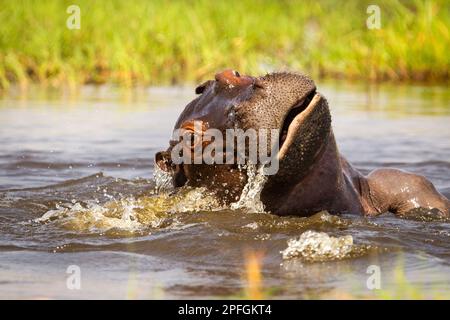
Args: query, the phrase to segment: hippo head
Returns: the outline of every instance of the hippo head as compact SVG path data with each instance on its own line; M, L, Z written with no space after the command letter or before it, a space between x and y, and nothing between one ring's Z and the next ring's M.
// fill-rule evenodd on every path
M302 74L286 72L273 73L260 77L244 76L233 70L227 70L215 75L215 80L206 81L195 89L197 97L187 105L175 124L175 129L181 129L202 134L212 128L216 129L225 135L226 130L241 130L245 132L250 129L260 132L265 128L266 132L278 132L276 139L278 148L274 149L273 138L265 139L264 143L270 144L265 150L269 149L272 161L277 161L277 170L269 175L266 184L268 189L289 184L291 179L298 181L306 174L319 155L331 131L331 117L326 100L317 92L314 82L308 77ZM159 168L171 174L173 185L179 187L186 184L196 187L205 187L219 192L225 201L234 201L239 197L247 180L247 172L236 163L206 163L201 161L196 163L174 163L172 150L179 140L175 138L171 140L168 150L156 153L155 160ZM183 148L183 152L192 152L194 146L190 149ZM195 121L198 125L198 130L193 129Z

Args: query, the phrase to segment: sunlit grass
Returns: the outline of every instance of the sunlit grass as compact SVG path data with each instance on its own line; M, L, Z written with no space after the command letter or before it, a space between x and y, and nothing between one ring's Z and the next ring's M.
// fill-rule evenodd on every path
M190 1L139 0L130 2L118 0L106 1L73 0L67 1L13 1L1 0L0 8L0 88L15 82L25 86L31 81L52 85L113 82L128 85L137 83L154 84L194 81L210 76L216 71L226 67L233 67L245 73L259 73L284 68L303 70L315 76L357 78L376 80L388 79L399 80L449 80L449 36L450 15L447 0L421 1L376 1L381 9L382 29L369 31L366 26L366 8L372 1L276 1L238 0L211 2L206 0ZM81 9L81 30L66 29L67 6L77 4Z

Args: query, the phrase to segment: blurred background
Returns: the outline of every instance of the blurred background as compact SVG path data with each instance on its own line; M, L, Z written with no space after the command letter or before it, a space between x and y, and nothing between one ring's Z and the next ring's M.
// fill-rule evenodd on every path
M233 0L225 1L99 0L0 0L0 298L209 298L213 297L318 298L450 298L450 223L425 215L405 220L387 214L372 220L357 216L330 217L326 212L309 218L279 217L268 214L251 214L251 209L217 210L212 199L200 189L173 198L154 193L154 154L167 148L173 125L186 104L195 97L194 85L229 67L253 76L284 69L309 73L330 105L334 131L341 153L364 174L381 167L394 167L427 176L441 193L450 198L450 127L449 48L450 4L448 0L293 1ZM351 236L356 246L343 260L304 264L300 261L282 261L280 251L286 249L287 241L307 230L326 232L319 238ZM65 269L74 263L83 269L82 290L67 290ZM367 266L375 264L382 268L382 291L371 291L366 287ZM265 253L249 255L248 249ZM259 205L257 196L250 201Z
M390 80L398 81L449 82L449 45L450 5L447 0L363 1L268 1L246 0L216 1L176 1L146 0L124 1L119 0L105 1L74 0L66 1L16 1L0 0L0 87L7 88L12 82L25 86L31 81L53 86L112 82L127 86L137 84L169 84L198 81L212 75L218 70L228 67L247 73L262 73L285 68L305 71L316 78L360 79L373 81ZM70 29L67 25L73 11L66 12L71 4L79 7L79 29ZM368 10L369 5L376 5L379 9L380 26L370 29L367 25L368 19L373 22L373 11Z

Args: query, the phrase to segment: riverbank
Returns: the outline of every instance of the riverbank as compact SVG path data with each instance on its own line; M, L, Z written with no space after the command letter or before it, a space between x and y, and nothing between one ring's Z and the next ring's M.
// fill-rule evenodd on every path
M66 11L71 2L63 1L33 2L3 2L0 16L0 88L7 88L13 82L25 87L30 81L56 86L89 83L116 83L122 85L145 84L168 84L197 81L211 76L215 71L231 66L245 73L260 73L286 68L305 71L315 77L357 79L376 81L391 80L396 81L445 82L449 80L449 37L450 14L445 0L396 2L392 1L379 1L381 28L369 30L366 25L368 1L337 3L325 0L303 3L295 1L229 1L212 4L208 1L135 1L131 4L121 1L91 1L81 0L76 3L80 9L80 29L70 29L65 25L70 15Z

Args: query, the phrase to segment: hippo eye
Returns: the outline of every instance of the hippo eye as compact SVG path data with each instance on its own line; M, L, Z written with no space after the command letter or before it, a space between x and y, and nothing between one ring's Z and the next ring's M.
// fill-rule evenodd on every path
M235 77L240 77L240 75L238 71L233 70L232 72Z

